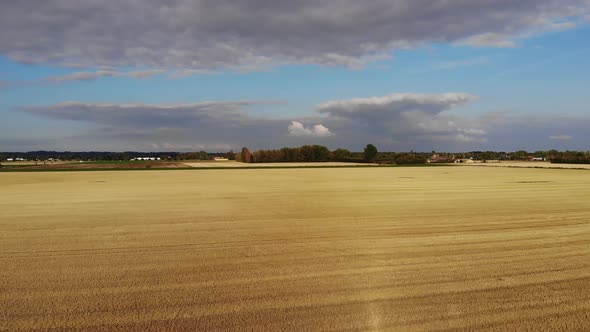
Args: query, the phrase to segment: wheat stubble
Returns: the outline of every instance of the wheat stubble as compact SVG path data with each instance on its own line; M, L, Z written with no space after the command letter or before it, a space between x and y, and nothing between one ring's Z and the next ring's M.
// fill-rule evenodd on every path
M260 330L584 330L590 328L590 175L588 171L463 167L418 168L288 169L25 173L0 173L0 330L218 330L237 329Z

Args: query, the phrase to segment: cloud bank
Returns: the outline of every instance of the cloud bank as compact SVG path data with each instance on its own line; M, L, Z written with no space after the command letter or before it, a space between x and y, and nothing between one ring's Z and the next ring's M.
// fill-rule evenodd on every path
M20 1L5 1L0 12L0 54L19 62L56 64L69 67L104 68L119 68L123 67L203 70L224 69L253 70L279 64L300 63L359 68L368 62L389 56L392 50L411 47L432 42L448 42L481 47L515 47L518 39L542 32L571 28L589 12L590 3L586 0L466 1L460 0L370 0L366 1L346 0L335 1L283 0L270 1L260 0L177 0L163 1L24 0Z
M437 141L485 142L485 131L475 126L479 125L467 118L444 112L451 110L478 99L478 97L467 93L456 93L434 94L396 93L381 97L359 98L331 101L318 105L316 111L321 114L326 114L329 118L333 118L348 122L350 126L363 127L384 137L390 137L395 136L395 140Z
M441 151L547 149L566 142L571 149L588 149L584 145L590 138L587 129L590 125L590 117L538 115L515 115L511 113L492 112L468 115L456 111L466 104L476 102L479 97L466 93L421 94L417 93L395 93L391 95L328 101L317 105L315 111L304 117L294 119L252 115L248 110L262 104L272 103L272 101L209 101L187 104L118 104L67 102L52 105L20 107L21 112L67 122L75 127L77 122L95 126L90 130L86 129L74 137L54 138L60 149L153 150L190 150L195 147L218 150L238 149L245 145L253 149L316 144L360 150L368 143L376 144L381 150L400 151L429 151L433 149ZM568 135L550 135L556 132L568 132Z

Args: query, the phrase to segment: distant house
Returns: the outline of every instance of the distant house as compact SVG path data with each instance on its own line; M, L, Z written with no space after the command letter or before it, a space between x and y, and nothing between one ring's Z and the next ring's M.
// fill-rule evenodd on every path
M223 157L214 157L214 160L217 161L227 161L230 159Z
M454 163L455 161L455 156L453 155L446 155L434 154L429 158L427 159L427 163Z
M545 158L543 157L535 157L530 160L532 161L545 161Z
M8 162L11 162L15 160L13 158L9 158L5 160Z

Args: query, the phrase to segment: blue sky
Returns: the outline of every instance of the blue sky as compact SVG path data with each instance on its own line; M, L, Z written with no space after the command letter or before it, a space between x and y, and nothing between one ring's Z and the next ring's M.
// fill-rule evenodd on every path
M205 48L213 50L200 55L200 43L185 50L188 55L160 62L149 57L143 59L127 54L132 45L121 36L103 41L106 56L93 58L92 53L97 44L86 44L82 36L70 43L41 47L33 42L40 37L62 39L80 21L66 16L64 26L52 32L31 17L30 25L45 30L31 36L19 35L19 26L0 22L5 33L0 40L0 150L11 151L44 149L61 150L198 150L222 151L248 145L251 149L301 145L313 143L358 150L367 143L375 143L382 151L433 150L461 151L465 150L568 149L589 150L590 98L587 88L590 84L590 26L587 14L588 1L574 1L578 11L562 13L555 9L537 8L535 2L501 24L526 16L525 10L539 11L530 26L521 26L507 32L505 27L486 23L471 35L469 31L457 34L454 29L446 36L419 35L409 27L405 38L404 26L382 26L368 19L367 32L351 32L356 43L364 33L392 29L397 36L370 40L377 51L359 51L347 41L328 46L320 52L292 50L275 36L257 36L257 30L246 32L236 42L237 54L260 51L251 63L238 56L220 61L209 53L220 52L217 39ZM325 42L305 33L305 40L294 39L293 49ZM503 39L482 45L477 36L499 35L500 30ZM170 46L162 41L159 51L165 59L170 53ZM23 48L16 38L33 38L32 44ZM463 94L461 98L450 100L444 94ZM440 11L435 18L444 22L445 11ZM111 56L123 48L128 51L123 55ZM507 10L499 1L498 10L504 14ZM22 8L14 8L14 15L24 12ZM315 124L327 129L315 132ZM564 22L571 23L564 27L553 27ZM328 43L346 32L328 38ZM209 37L199 31L198 38ZM415 14L424 15L418 6ZM295 32L285 31L289 38Z

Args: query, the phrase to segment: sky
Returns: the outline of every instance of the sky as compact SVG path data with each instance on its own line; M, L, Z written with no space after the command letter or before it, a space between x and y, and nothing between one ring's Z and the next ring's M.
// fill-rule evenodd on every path
M368 0L364 1L348 0L165 0L23 0L2 2L0 9L0 151L58 150L63 151L195 151L225 152L247 146L251 150L316 144L359 151L370 142L381 151L441 151L590 150L590 0Z

